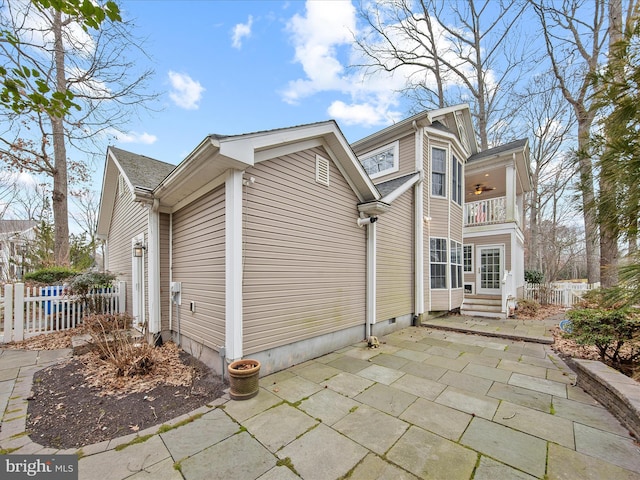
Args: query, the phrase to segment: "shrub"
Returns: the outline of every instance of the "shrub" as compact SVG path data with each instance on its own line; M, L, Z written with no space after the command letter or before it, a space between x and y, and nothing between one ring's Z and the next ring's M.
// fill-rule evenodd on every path
M568 311L567 315L572 323L572 329L570 333L565 333L565 336L574 340L580 345L595 346L603 362L611 363L615 366L636 361L640 356L640 311L633 307L613 305L603 302L594 303L599 299L606 299L606 291L599 291L586 296L585 300L580 307Z
M83 324L85 331L90 334L96 334L100 335L105 334L109 334L117 330L127 330L131 328L132 324L132 317L125 313L120 314L95 314L86 318Z
M79 301L84 307L87 314L94 314L103 310L105 299L103 296L92 294L98 289L112 286L113 282L116 278L114 274L107 272L103 273L99 272L89 272L75 276L68 285L68 294L79 296Z
M525 270L524 275L525 281L532 284L539 284L543 283L544 279L544 273L540 271L536 270Z
M78 274L78 272L68 267L49 267L25 274L24 279L30 281L51 285L52 284L58 284Z
M144 375L150 373L154 365L154 347L141 340L133 338L130 331L131 317L125 314L115 315L94 315L85 320L85 328L92 338L94 347L101 359L113 366L115 370L116 376L131 376Z
M518 313L528 317L534 317L538 312L540 308L540 304L536 301L531 299L519 299L517 309Z

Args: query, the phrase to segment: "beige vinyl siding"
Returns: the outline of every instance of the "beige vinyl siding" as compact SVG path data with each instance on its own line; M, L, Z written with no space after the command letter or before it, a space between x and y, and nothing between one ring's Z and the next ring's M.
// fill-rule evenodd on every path
M365 311L366 263L365 229L356 225L358 200L333 162L330 162L330 182L328 187L315 181L315 154L328 158L322 149L313 149L265 161L247 169L246 176L255 177L255 184L244 188L243 232L244 238L244 279L243 338L245 355L333 332L357 325L363 325L364 336Z
M169 330L169 318L171 305L170 282L169 248L170 238L170 215L165 213L161 213L159 219L160 226L159 230L160 236L160 303L161 325L161 331L165 331Z
M431 311L449 311L449 289L438 289L431 291Z
M217 351L221 345L225 345L225 189L221 187L206 194L173 214L173 281L182 282L180 314L180 333L200 342ZM195 312L190 312L190 302L195 302Z
M132 239L141 234L146 235L148 223L147 209L138 202L134 202L130 192L128 188L122 195L117 191L107 240L108 246L108 262L107 269L117 275L119 280L126 282L126 312L132 316ZM145 280L145 295L148 289Z
M463 288L459 288L461 289L456 289L452 290L451 297L451 308L452 310L458 308L462 305L464 297L464 292Z
M381 216L376 224L377 232L377 287L376 321L382 321L408 314L413 313L414 276L413 253L413 190L410 190L394 201L389 212Z
M462 243L463 235L463 219L462 208L453 202L452 201L450 212L450 238L455 241Z

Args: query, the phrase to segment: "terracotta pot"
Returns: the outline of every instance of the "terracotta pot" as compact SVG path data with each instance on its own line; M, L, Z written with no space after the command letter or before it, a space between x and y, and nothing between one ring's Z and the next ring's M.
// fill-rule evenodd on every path
M228 365L228 370L230 386L230 397L235 400L245 400L255 397L259 391L259 373L261 364L258 360L250 359L242 359L233 362Z

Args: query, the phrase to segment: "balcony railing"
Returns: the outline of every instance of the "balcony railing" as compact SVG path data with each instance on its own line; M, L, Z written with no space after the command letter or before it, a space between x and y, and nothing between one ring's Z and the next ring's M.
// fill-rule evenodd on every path
M498 197L464 204L465 206L465 226L485 225L488 224L502 223L506 222L506 197Z

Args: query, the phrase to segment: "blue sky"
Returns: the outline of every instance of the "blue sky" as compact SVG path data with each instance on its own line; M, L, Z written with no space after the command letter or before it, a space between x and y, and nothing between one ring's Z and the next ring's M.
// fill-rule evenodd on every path
M124 0L121 4L123 16L136 22L136 36L145 38L145 50L152 60L140 56L140 61L156 71L150 88L164 93L159 100L160 111L143 113L128 126L128 135L121 135L112 145L172 163L179 163L208 133L237 134L335 119L351 143L404 117L401 100L394 91L399 85L391 78L363 79L360 73L349 68L357 54L353 48L353 34L359 28L355 6L350 0L308 1L184 1Z

